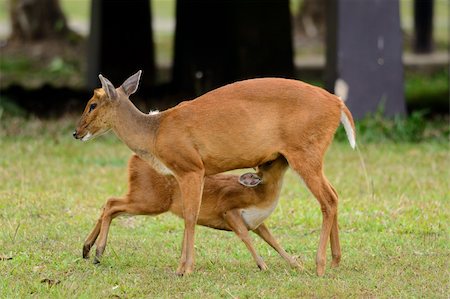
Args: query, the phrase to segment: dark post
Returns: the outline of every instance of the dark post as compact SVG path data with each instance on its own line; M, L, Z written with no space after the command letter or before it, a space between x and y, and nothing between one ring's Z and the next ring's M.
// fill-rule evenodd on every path
M428 53L432 52L433 48L433 12L434 0L414 0L414 43L413 48L416 53Z
M233 5L231 1L177 0L176 7L176 24L174 52L173 77L173 82L176 89L183 91L190 95L197 95L205 90L211 89L223 82L230 82L235 76L233 66L236 61L232 51L235 47L235 41L233 35L235 24L231 21Z
M181 91L193 95L203 93L216 87L241 79L262 76L292 76L293 68L292 46L290 17L288 0L267 0L263 1L241 0L221 0L217 1L203 0L177 0L177 15L173 77L173 81L176 88Z
M237 71L238 75L237 79L245 79L257 77L291 77L293 74L293 53L291 25L291 16L288 0L267 0L261 1L243 0L237 0L235 14L238 27L236 33L237 39L236 50L238 62Z
M150 87L154 81L155 75L155 69L153 39L151 24L151 14L149 0L135 0L131 1L123 0L92 0L91 8L91 22L88 53L88 69L87 84L88 88L99 87L98 74L101 73L109 79L113 84L118 85L141 68L143 71L143 80L141 81L142 87Z
M390 116L406 113L406 109L404 100L403 81L402 46L402 35L400 26L399 3L395 0L366 0L362 1L346 0L328 0L327 19L327 52L326 83L327 89L333 92L337 81L342 88L336 91L337 95L346 96L341 91L347 89L346 103L351 110L355 118L361 118L376 111L382 105L385 115Z

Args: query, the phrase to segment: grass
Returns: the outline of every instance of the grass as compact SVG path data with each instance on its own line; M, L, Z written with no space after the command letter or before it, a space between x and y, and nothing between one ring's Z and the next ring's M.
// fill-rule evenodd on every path
M100 208L108 197L126 192L126 162L131 152L111 134L86 143L77 142L69 136L76 120L71 117L56 121L3 117L0 123L0 292L2 298L30 297L57 298L139 297L202 298L231 297L235 298L338 297L409 297L447 298L449 286L449 183L450 174L448 138L432 139L422 143L394 142L383 138L366 143L364 134L360 146L367 170L367 178L361 166L358 154L339 138L331 147L326 157L326 173L340 194L340 223L343 258L340 268L328 270L322 279L314 275L314 258L318 243L321 214L316 201L292 172L287 173L279 205L267 222L285 249L304 263L305 271L292 270L271 248L253 236L256 247L270 268L268 272L260 272L243 244L233 234L199 227L196 240L196 273L189 277L179 278L174 273L179 258L183 225L181 220L168 214L155 217L119 218L113 222L109 241L102 264L96 266L81 258L81 245L100 212Z

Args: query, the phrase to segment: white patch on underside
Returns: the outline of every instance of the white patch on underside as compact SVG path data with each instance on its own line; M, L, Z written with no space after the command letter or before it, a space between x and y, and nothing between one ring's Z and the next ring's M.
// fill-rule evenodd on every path
M139 157L146 161L159 173L163 175L173 175L173 172L163 163L156 157L152 154L147 151L143 150L139 150L135 149L136 150L133 150Z
M241 215L248 228L251 230L255 229L269 217L272 213L277 205L278 201L278 199L275 201L270 205L266 207L262 207L252 206L241 210Z

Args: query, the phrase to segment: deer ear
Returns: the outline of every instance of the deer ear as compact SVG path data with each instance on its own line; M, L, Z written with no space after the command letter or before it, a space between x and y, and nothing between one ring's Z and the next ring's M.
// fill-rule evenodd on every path
M126 80L124 82L122 85L122 87L127 96L129 96L134 93L135 93L138 88L140 79L142 72L142 70L139 70L138 72L131 76Z
M99 74L99 78L101 82L103 90L105 91L108 97L112 100L116 100L117 98L117 92L115 88L111 82L106 78Z
M246 174L242 174L239 178L239 183L247 187L255 187L261 183L262 181L262 179L257 175L253 173L244 173Z

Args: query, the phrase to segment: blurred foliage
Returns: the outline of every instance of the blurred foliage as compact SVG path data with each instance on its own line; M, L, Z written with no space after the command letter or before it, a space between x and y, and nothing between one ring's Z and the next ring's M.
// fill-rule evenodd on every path
M13 117L18 117L23 118L26 116L26 112L19 106L16 103L5 96L0 94L0 121L2 121L6 118L7 119Z
M69 86L73 88L82 88L84 85L84 66L80 60L70 55L61 54L61 56L45 57L35 57L27 55L22 55L18 53L16 54L1 55L0 60L0 88L6 88L11 85L18 84L26 88L38 88L47 83L55 87L65 86Z
M447 110L443 112L449 113L448 109L449 93L449 70L447 68L432 74L426 74L415 72L407 72L405 75L405 97L406 97L408 106L410 106L422 109L428 107L438 107Z
M383 116L383 109L381 105L377 112L368 116L362 120L355 122L357 143L390 142L418 142L431 141L447 143L450 137L449 116L442 116L426 117L430 115L426 110L418 111L414 111L408 116L396 116L392 118L387 118ZM347 139L344 129L340 127L337 132L335 138L342 141Z

